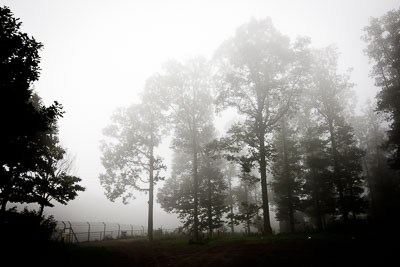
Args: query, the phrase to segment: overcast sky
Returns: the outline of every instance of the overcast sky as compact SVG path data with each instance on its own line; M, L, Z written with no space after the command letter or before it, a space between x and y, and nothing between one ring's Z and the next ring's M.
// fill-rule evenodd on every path
M343 71L353 67L352 79L360 102L364 103L365 99L374 97L377 91L368 75L371 67L363 53L365 45L360 37L363 33L362 28L367 25L370 17L378 17L390 10L399 7L399 0L336 0L332 1L312 0L216 1L168 1L144 1L58 0L2 0L0 4L10 7L15 16L21 19L23 25L22 30L44 44L44 48L41 52L41 78L35 85L37 91L47 105L56 100L64 105L65 115L59 122L61 143L76 157L76 175L82 178L86 191L68 204L45 209L45 213L55 215L56 220L112 222L147 225L147 196L138 194L138 198L125 206L119 201L112 203L105 198L98 177L103 170L100 160L99 142L103 138L102 129L108 125L111 114L117 107L126 106L136 101L145 81L151 74L160 70L161 64L171 58L182 60L198 55L203 55L209 58L222 41L233 35L237 27L247 22L251 17L260 18L271 17L274 24L279 31L293 38L299 35L311 37L312 45L317 48L335 43L340 52L340 67ZM176 215L168 215L156 205L154 221L155 227L174 228L179 224Z

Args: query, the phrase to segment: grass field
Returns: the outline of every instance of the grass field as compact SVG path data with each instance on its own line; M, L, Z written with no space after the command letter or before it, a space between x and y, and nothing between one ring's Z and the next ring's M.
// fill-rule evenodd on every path
M319 234L312 234L277 235L269 237L256 236L246 237L232 237L207 240L197 243L190 243L186 240L171 239L167 240L157 240L152 243L142 240L127 239L85 243L74 245L53 244L42 250L43 254L37 258L42 266L176 266L308 266L391 266L389 262L397 261L398 246L395 242L391 242L391 237L387 235L383 237L365 234L361 235L347 234L317 233Z

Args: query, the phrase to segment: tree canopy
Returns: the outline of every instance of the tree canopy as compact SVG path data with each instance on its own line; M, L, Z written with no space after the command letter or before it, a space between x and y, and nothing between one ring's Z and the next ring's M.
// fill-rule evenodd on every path
M400 169L400 9L396 9L388 12L379 18L371 18L369 25L364 28L365 34L363 38L367 45L365 52L368 57L375 63L371 72L371 76L375 78L375 85L381 88L377 96L377 109L381 112L385 113L391 125L387 142L392 155L389 162L392 167L396 169Z
M39 54L42 44L21 31L21 22L14 17L9 7L0 7L0 89L2 93L2 99L6 99L0 106L0 119L4 127L0 141L0 189L1 209L4 214L8 202L28 203L37 202L41 205L51 206L50 199L54 199L64 204L75 197L77 192L84 189L75 184L81 180L76 177L66 176L58 177L57 186L43 185L44 179L36 179L40 176L53 174L54 167L48 160L59 160L65 151L57 145L56 129L58 120L64 113L61 105L56 100L51 106L45 106L36 92L32 89L34 84L40 77L40 58ZM39 195L48 197L38 197Z

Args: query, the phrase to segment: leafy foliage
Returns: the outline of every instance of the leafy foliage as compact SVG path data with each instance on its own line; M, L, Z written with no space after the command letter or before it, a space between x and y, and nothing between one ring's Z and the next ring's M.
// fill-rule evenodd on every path
M369 25L364 28L365 34L363 38L367 45L365 52L368 56L375 64L371 72L371 76L375 77L375 84L382 89L377 96L377 107L378 111L386 113L391 124L390 125L389 137L387 141L391 153L390 164L394 169L400 169L400 9L396 9L388 12L380 18L372 18Z
M237 29L235 36L224 42L216 52L216 62L218 70L216 77L218 88L217 104L222 108L233 107L245 118L242 129L247 137L251 135L248 145L255 150L258 155L258 161L261 178L263 200L264 232L272 233L270 224L267 183L266 178L267 166L266 159L267 135L278 121L291 107L300 87L305 80L305 70L307 66L307 53L308 39L298 39L295 43L291 43L289 39L276 30L269 19L257 21L253 19L248 23L243 25Z
M43 46L33 38L20 31L21 23L13 15L9 8L0 6L0 89L2 93L2 98L7 100L0 106L0 120L7 128L2 132L0 158L0 194L3 213L5 210L7 202L30 202L31 198L26 193L31 191L31 177L28 173L35 172L47 153L43 138L46 132L51 131L56 122L63 114L62 107L59 103L55 102L49 107L44 106L40 99L31 88L34 82L38 80L40 72L39 64L40 62L39 51Z
M56 222L52 216L47 217L39 215L39 212L34 211L30 211L26 208L21 212L17 212L15 208L13 208L8 210L2 214L2 219L0 222L1 229L0 232L4 241L13 243L16 241L21 243L21 240L33 246L38 245L38 243L45 242L49 241L51 237L55 232Z
M155 157L152 155L154 148L158 146L161 140L163 119L159 109L145 104L134 104L127 108L121 108L115 112L112 118L113 123L104 130L104 134L114 140L109 142L103 141L101 148L103 154L102 163L106 170L106 173L100 175L100 181L104 188L107 198L113 201L122 196L122 201L126 203L135 196L132 190L149 191L148 187L143 187L149 180L148 176L151 168L155 171L154 182L164 179L159 173L166 168L160 157Z
M275 142L274 142L277 154L272 168L274 177L272 184L275 200L277 207L277 212L276 216L279 221L285 221L289 222L291 228L291 232L295 232L295 220L294 215L296 210L300 210L300 206L302 194L301 190L303 183L303 174L301 164L301 160L299 143L295 135L296 133L286 116L283 116L279 123L279 128L275 136Z

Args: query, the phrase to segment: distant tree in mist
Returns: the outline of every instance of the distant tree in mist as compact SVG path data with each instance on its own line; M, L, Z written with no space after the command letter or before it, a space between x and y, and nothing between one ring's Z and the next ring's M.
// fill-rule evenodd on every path
M231 164L230 162L225 162L225 165L223 162L222 172L226 180L227 186L227 195L226 202L229 209L228 211L228 215L227 217L229 221L228 224L231 230L232 235L234 233L234 229L235 221L233 216L234 214L233 209L234 211L234 206L233 187L234 179L237 175L237 172L235 164Z
M279 120L288 110L304 80L307 66L307 53L308 39L299 39L293 43L276 30L269 19L260 21L253 19L250 22L238 28L234 37L230 38L219 47L215 55L216 78L218 94L217 103L221 108L233 107L246 118L239 128L254 136L256 141L249 144L258 154L257 162L261 178L264 231L267 235L272 233L270 222L267 181L266 177L268 160L266 148L268 141L268 135Z
M338 205L338 209L345 224L349 222L349 214L351 211L354 217L365 208L365 203L362 197L363 190L362 187L363 181L361 160L364 154L362 150L358 148L353 130L349 123L345 118L348 117L352 109L351 101L353 95L351 89L353 85L349 81L349 74L339 74L337 70L337 51L332 47L313 51L313 60L311 70L311 83L309 89L313 97L313 108L317 111L315 115L319 116L319 122L325 127L329 142L327 150L331 160L331 165L333 169L333 181L336 189Z
M396 169L400 169L400 9L396 9L388 12L379 18L371 18L369 25L364 28L365 34L363 38L367 45L365 52L374 63L371 74L375 79L375 85L382 89L377 96L377 110L386 114L390 124L390 128L387 143L391 155L389 162L392 168Z
M223 215L228 209L226 202L226 193L227 185L223 178L218 161L214 161L209 158L202 152L198 159L199 163L199 189L198 198L199 204L198 208L199 228L199 232L207 230L209 237L212 237L214 229L220 228L223 224ZM164 186L158 191L157 200L163 209L170 213L177 213L185 229L190 230L193 228L194 220L194 211L193 207L194 197L194 188L192 176L192 159L185 153L175 151L173 160L171 177L166 180Z
M208 62L203 57L197 57L182 63L175 61L170 61L165 64L164 68L165 72L163 76L164 84L162 96L168 106L170 122L174 130L173 141L172 145L174 149L178 149L192 156L192 171L191 171L193 186L193 232L195 241L199 240L199 179L198 175L199 169L199 154L208 140L202 139L202 132L207 131L213 123L213 101L210 90L210 71Z
M236 212L229 214L228 217L229 219L233 218L234 225L238 225L241 223L244 225L246 233L249 234L251 233L251 226L255 223L253 223L259 213L261 206L258 200L252 192L258 190L257 186L256 186L259 181L260 180L249 172L242 168L241 173L239 176L239 185L233 188L234 203L236 207Z
M223 216L228 210L229 206L226 205L227 191L227 185L222 172L221 169L222 162L213 159L206 153L201 154L201 164L199 170L199 177L201 182L199 188L199 195L200 207L199 218L201 222L207 226L202 228L207 228L209 238L213 238L213 230L220 228L224 225Z
M0 89L3 101L0 107L0 120L3 126L2 137L0 141L0 190L1 210L4 214L8 202L30 202L27 193L30 177L27 173L34 172L43 155L43 144L41 140L42 134L50 130L52 126L63 114L61 105L55 102L50 106L46 107L33 92L33 83L39 79L40 71L39 65L40 61L39 51L43 46L33 38L20 31L21 23L13 15L9 8L0 6Z
M104 135L109 137L109 141L103 141L101 148L103 155L101 159L106 172L99 176L100 181L105 190L106 197L112 201L122 196L123 203L127 203L128 200L134 198L134 190L145 192L149 194L148 209L148 237L150 241L153 239L153 198L154 184L163 178L160 174L166 167L163 163L161 158L155 155L156 150L161 141L161 139L165 132L165 119L162 105L157 94L160 84L159 77L156 75L147 80L142 98L142 102L138 104L134 104L127 108L121 108L116 111L112 117L112 124L104 129Z

